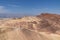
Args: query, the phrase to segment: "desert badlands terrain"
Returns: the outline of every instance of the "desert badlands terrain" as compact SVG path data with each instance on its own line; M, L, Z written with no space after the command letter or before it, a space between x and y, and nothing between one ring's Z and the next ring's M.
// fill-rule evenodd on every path
M0 40L60 40L60 15L55 14L51 14L45 13L46 14L42 14L35 16L28 16L20 18L6 18L0 19Z

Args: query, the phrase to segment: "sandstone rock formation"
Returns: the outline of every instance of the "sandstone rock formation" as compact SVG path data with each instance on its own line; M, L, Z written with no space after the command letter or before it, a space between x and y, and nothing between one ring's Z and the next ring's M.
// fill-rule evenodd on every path
M0 40L60 40L60 15L54 14L49 14L45 13L47 14L43 14L35 16L31 16L20 18L15 18L17 19L13 18L15 19L12 18L10 19L6 18L8 19L4 19L0 20Z

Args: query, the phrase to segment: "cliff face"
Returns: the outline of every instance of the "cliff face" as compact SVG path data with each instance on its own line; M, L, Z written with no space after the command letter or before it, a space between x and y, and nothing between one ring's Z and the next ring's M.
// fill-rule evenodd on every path
M9 18L0 20L0 40L60 40L60 15L52 14L42 14L40 15L35 16L31 16L20 18L15 18L17 19L13 18L15 19L11 18L13 19L7 19Z

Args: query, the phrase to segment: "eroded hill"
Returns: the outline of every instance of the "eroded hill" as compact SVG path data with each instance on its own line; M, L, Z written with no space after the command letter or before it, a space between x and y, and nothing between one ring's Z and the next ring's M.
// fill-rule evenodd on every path
M49 14L45 13L47 14L43 14L35 16L31 16L20 18L16 18L12 19L14 18L8 19L9 18L5 19L0 20L0 40L60 40L60 15L54 14Z

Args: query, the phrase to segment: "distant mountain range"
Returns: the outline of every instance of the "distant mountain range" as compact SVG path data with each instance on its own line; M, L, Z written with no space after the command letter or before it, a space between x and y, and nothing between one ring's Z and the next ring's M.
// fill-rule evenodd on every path
M0 13L0 18L12 18L17 17L15 18L20 17L27 16L31 16L33 14L17 14L19 13L16 14L12 13L14 14L10 13L12 14L6 13Z
M17 14L0 14L0 18L10 18L13 17L11 18L16 17L21 17L23 15Z

